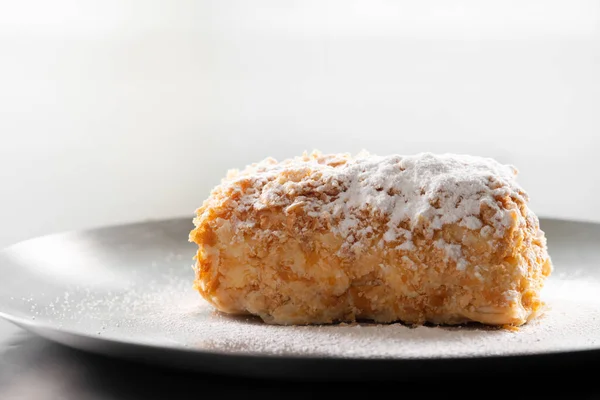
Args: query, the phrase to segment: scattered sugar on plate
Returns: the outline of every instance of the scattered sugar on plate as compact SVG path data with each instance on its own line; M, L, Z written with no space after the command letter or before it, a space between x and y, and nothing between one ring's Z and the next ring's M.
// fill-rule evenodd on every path
M135 286L131 290L102 295L80 288L58 298L40 311L39 319L61 321L62 329L103 338L192 350L280 355L321 356L363 358L412 358L457 357L519 354L590 349L600 345L600 282L550 277L542 295L549 305L546 314L515 332L491 327L443 327L427 326L411 327L400 324L381 325L370 323L311 326L281 326L267 325L255 317L226 315L214 311L192 288L186 278L166 274L164 277Z

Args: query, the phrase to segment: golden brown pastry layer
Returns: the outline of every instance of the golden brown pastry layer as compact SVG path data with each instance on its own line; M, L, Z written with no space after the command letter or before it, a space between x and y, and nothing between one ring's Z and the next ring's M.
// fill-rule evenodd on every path
M203 297L222 312L259 315L265 322L277 324L305 324L363 320L390 322L455 324L470 321L496 325L521 325L537 314L541 306L540 291L552 267L538 219L527 206L528 197L516 182L516 169L486 158L448 154L380 157L364 153L353 157L346 154L325 155L317 152L280 162L268 158L241 171L232 170L198 210L190 240L198 244L195 286Z

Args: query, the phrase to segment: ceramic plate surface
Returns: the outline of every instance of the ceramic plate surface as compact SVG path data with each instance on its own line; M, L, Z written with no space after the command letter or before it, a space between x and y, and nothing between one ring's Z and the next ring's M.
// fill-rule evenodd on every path
M0 315L24 328L49 339L79 349L149 362L209 371L258 376L278 376L298 378L335 377L356 379L373 377L394 376L404 371L415 373L423 369L452 369L459 365L478 369L526 362L535 358L556 358L600 352L600 224L542 219L541 225L548 238L549 251L556 269L544 288L543 296L549 307L544 317L524 326L517 332L479 327L408 327L401 324L382 325L370 324L315 326L269 326L254 318L227 316L214 311L192 288L194 244L186 242L191 227L191 218L147 222L52 235L25 241L7 248L0 253Z

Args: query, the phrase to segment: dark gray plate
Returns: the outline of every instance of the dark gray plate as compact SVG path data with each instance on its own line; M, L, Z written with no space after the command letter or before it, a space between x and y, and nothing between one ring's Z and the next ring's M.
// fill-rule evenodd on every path
M550 307L545 316L515 332L481 327L446 328L442 327L409 328L400 324L382 325L371 324L294 327L269 326L253 318L227 316L214 312L192 288L193 272L191 268L195 245L186 242L192 219L187 218L126 225L46 236L11 246L0 253L0 315L22 327L49 339L72 347L103 354L180 367L244 375L297 378L341 378L352 379L385 378L460 369L513 368L542 360L564 362L600 354L600 224L542 219L556 270L544 289L544 296Z

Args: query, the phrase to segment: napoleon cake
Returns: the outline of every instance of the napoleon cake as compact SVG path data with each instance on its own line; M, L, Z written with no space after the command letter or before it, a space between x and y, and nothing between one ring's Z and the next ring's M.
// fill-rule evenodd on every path
M239 171L231 170L198 209L189 239L198 245L195 267L195 289L218 310L225 313L256 315L267 323L284 325L317 324L360 321L446 324L478 323L505 326L519 326L538 315L544 304L539 293L553 268L538 219L528 206L528 195L516 181L517 169L491 159L466 155L424 153L406 156L398 155L378 156L363 152L356 155L311 153L278 162L270 157Z

